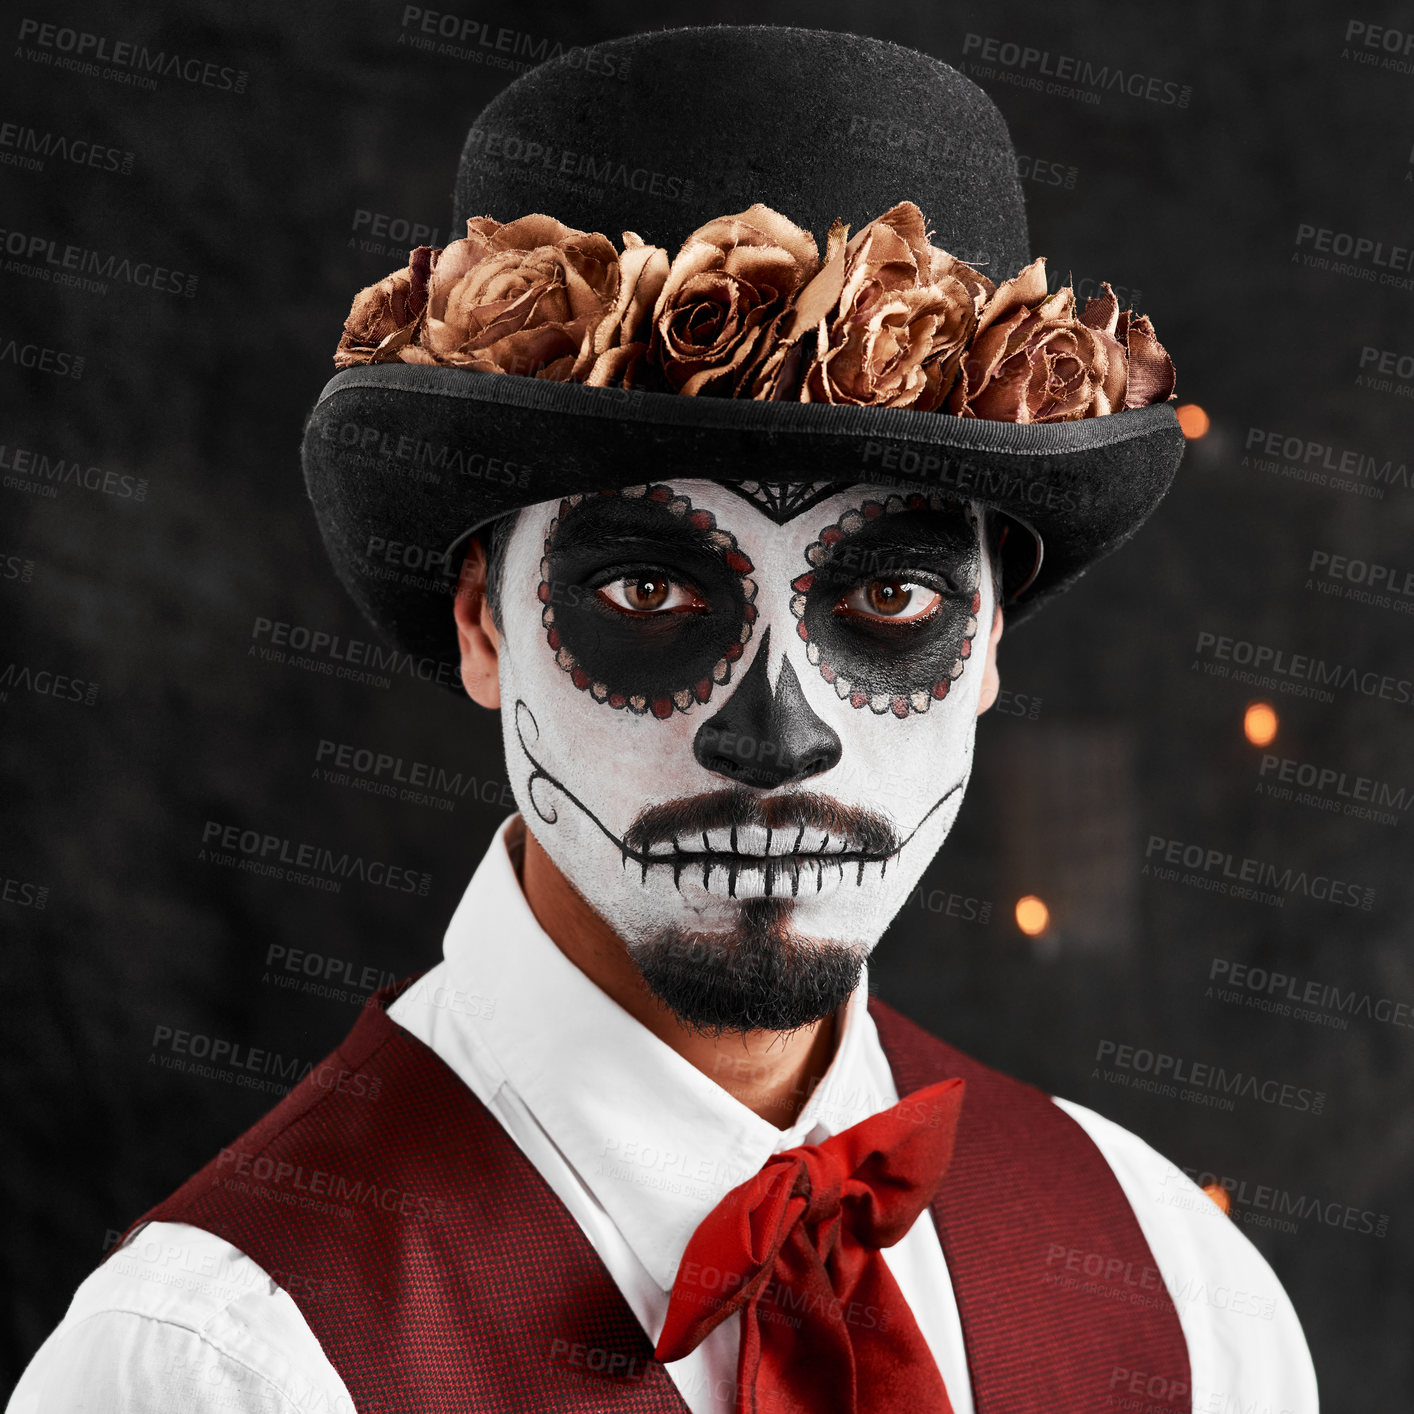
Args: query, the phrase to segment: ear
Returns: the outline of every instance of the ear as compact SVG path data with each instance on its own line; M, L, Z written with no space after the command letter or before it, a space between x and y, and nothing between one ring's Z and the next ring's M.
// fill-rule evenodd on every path
M997 661L998 644L1003 631L1003 615L1000 603L995 607L993 622L989 636L983 672L982 685L977 710L978 716L993 706L999 693L1000 683Z
M472 538L461 569L453 607L461 658L461 677L468 696L480 706L494 710L500 708L499 661L499 635L486 600L486 561L484 549L478 540Z

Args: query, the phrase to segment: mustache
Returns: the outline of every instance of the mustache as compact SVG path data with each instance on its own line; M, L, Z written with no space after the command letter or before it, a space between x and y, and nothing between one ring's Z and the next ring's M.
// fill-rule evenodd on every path
M891 819L866 807L848 805L827 794L806 791L764 796L737 785L716 791L685 797L644 808L624 834L623 848L641 862L665 862L669 859L700 859L723 854L767 855L787 858L804 856L862 863L884 861L898 852L902 843Z

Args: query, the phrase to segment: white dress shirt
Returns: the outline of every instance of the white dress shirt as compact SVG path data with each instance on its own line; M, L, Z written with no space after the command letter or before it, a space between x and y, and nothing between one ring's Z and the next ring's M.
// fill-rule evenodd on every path
M388 1009L393 1020L427 1044L490 1110L579 1224L652 1342L661 1331L677 1266L693 1231L722 1197L782 1149L823 1140L899 1099L867 1002L867 975L845 1006L837 1053L794 1125L784 1131L758 1116L632 1018L571 963L538 925L523 895L510 852L523 828L515 815L504 823L469 885L446 932L444 958ZM290 1296L233 1246L189 1224L153 1223L83 1282L63 1320L34 1357L9 1403L9 1414L157 1414L158 1410L198 1414L353 1414L354 1404ZM1056 1099L1098 1145L1129 1201L1179 1315L1189 1352L1195 1414L1317 1414L1316 1379L1299 1323L1274 1273L1245 1236L1185 1175L1136 1136L1082 1106ZM941 1371L956 1414L975 1414L963 1336L947 1265L932 1217L925 1211L903 1239L883 1254ZM723 1321L691 1356L665 1366L693 1414L729 1414L733 1401L740 1318ZM1116 1409L1150 1403L1118 1373L1112 1401ZM1086 1276L1058 1264L1058 1281L1083 1286Z

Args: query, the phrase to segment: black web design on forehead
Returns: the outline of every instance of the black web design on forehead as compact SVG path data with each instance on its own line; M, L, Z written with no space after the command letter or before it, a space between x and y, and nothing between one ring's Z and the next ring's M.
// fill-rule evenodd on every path
M802 482L717 479L715 483L742 497L779 525L783 525L806 510L845 488L837 482L825 481Z
M824 528L804 552L811 569L792 581L791 609L808 658L840 698L855 708L901 717L923 712L945 698L970 659L981 607L978 520L972 506L937 495L889 495L883 499L869 498ZM958 582L929 585L942 595L943 606L928 625L896 625L902 636L892 644L862 638L832 613L835 602L849 587L871 579L928 579L930 559L936 568L952 570Z
M732 534L718 527L714 514L666 484L648 484L564 498L546 532L537 595L549 647L575 687L612 708L665 719L707 701L715 687L732 681L733 665L741 658L757 617L754 567ZM708 601L711 612L649 626L595 607L594 574L607 584L616 576L604 574L619 556L657 562L666 556L670 573L686 574Z

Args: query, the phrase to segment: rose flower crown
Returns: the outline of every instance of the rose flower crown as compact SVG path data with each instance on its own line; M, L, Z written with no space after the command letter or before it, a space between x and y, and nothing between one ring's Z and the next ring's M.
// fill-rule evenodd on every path
M829 229L823 262L814 236L764 204L707 222L688 237L675 258L626 230L621 251L602 233L575 230L542 213L502 223L488 217L469 218L465 239L411 251L408 266L356 295L335 358L338 368L396 361L526 375L549 380L698 395L906 408L1012 422L1070 421L1164 402L1174 393L1175 371L1148 318L1121 310L1109 284L1078 313L1070 284L1048 294L1043 256L1000 285L932 243L919 207L905 200L863 226L852 239L839 219Z

